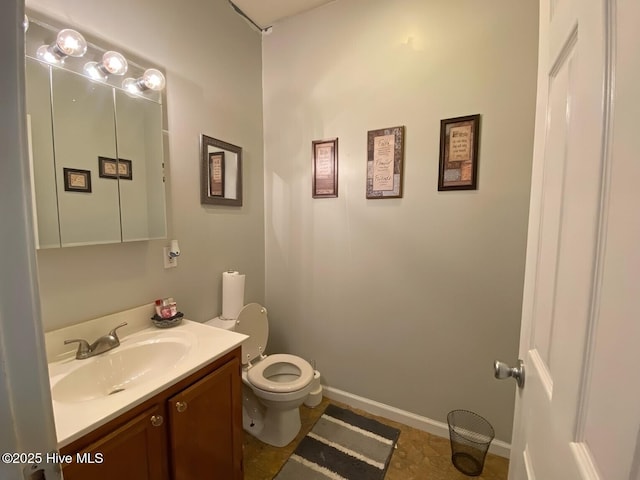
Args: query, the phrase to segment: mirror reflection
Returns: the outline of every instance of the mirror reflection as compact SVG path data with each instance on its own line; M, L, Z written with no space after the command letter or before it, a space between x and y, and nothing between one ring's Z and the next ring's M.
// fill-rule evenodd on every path
M88 81L77 74L59 69L51 69L52 81L52 110L54 149L61 245L68 246L118 242L121 240L119 206L118 181L101 181L97 174L98 156L117 159L117 153L114 118L115 112L111 87ZM92 189L90 193L82 190L65 188L64 168L89 171Z
M95 67L96 61L104 57L124 59L122 55L106 55L104 50L90 43L83 59L66 57L63 62L53 60L41 52L52 50L47 45L55 45L57 29L31 17L26 46L26 83L27 115L36 225L37 248L48 248L166 238L163 143L163 121L161 97L156 88L164 86L164 76L156 69L144 69L129 61L125 69L133 76L125 81L104 68ZM89 63L95 68L86 69Z
M241 147L207 136L202 134L201 143L201 204L242 206L242 151Z

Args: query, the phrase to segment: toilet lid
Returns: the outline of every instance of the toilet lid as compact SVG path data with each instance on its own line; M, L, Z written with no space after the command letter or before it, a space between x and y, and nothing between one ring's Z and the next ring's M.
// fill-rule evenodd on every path
M235 331L249 336L242 344L242 364L245 365L249 362L259 357L261 353L265 353L268 337L268 320L266 308L257 303L251 303L244 306L239 313L237 318Z
M314 375L314 369L307 361L300 357L288 354L273 354L264 359L248 370L247 377L251 385L261 390L277 393L293 392L305 388L312 382ZM265 377L265 371L271 366L279 363L285 363L293 365L298 369L300 373L298 377L291 381L283 382L275 382Z

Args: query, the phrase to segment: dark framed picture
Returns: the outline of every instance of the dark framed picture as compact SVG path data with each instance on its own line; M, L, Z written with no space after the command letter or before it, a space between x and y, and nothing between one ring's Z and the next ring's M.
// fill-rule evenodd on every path
M107 157L98 157L99 165L99 177L104 178L132 180L132 161L125 159L115 159Z
M200 181L201 203L208 205L242 206L243 202L242 187L242 148L224 141L201 134L201 170Z
M91 185L91 172L88 170L84 170L68 168L63 168L64 186L65 191L90 193L92 192Z
M214 197L224 197L225 175L225 152L223 151L209 153L209 165L208 172L210 177L209 184L209 196Z
M367 174L366 195L367 199L402 198L404 146L405 126L394 127L370 131L368 132L367 147Z
M312 141L312 198L333 198L338 197L338 138L333 139Z
M472 115L441 120L439 174L438 191L455 190L477 190L478 154L479 132L480 114Z
M118 179L132 180L132 161L130 160L119 158L118 161Z

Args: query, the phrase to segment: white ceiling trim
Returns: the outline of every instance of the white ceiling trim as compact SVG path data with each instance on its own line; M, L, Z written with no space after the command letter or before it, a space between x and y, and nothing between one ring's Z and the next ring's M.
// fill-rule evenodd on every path
M234 5L253 23L262 30L266 29L281 20L313 9L336 0L228 0Z

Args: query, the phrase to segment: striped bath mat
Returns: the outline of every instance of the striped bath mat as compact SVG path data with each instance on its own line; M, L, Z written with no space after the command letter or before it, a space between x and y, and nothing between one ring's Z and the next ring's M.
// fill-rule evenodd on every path
M330 404L312 429L304 438L273 480L383 480L394 448L400 433L397 429Z

